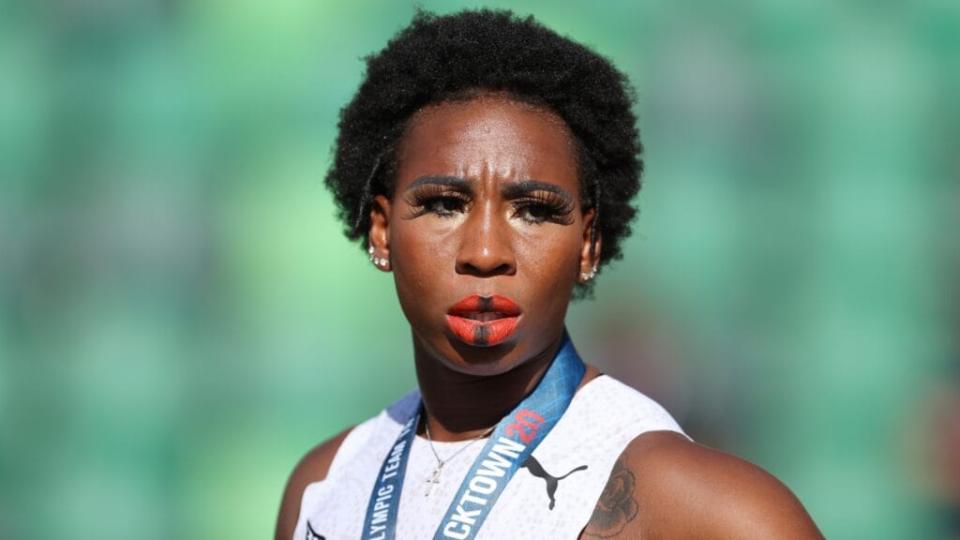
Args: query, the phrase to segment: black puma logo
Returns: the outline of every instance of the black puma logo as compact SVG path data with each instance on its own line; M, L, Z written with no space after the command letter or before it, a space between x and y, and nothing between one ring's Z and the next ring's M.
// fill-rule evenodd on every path
M582 465L575 468L560 477L556 477L546 472L542 465L531 455L524 463L521 468L526 468L534 476L544 479L546 483L547 494L550 500L549 509L552 510L555 505L555 495L559 481L576 472L587 469L588 465Z
M315 531L309 521L307 521L307 532L305 538L307 540L326 540L325 536L321 535Z

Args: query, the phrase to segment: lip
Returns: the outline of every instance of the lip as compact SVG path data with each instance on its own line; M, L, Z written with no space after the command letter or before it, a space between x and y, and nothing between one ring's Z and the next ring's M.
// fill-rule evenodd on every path
M510 298L500 295L487 296L472 295L462 299L449 308L446 317L447 325L450 331L464 343L475 346L492 346L505 342L515 331L522 313L521 308Z

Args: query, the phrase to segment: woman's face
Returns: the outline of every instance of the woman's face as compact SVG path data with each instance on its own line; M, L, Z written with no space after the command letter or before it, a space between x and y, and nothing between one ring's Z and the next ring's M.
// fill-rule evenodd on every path
M388 258L401 304L419 346L457 371L480 375L500 374L545 351L562 333L565 314L574 286L583 272L589 272L599 256L599 247L590 253L590 226L594 213L581 211L576 153L566 124L551 112L498 95L487 95L466 101L454 101L426 107L413 116L399 147L393 197L378 196L373 207L370 240L377 257Z

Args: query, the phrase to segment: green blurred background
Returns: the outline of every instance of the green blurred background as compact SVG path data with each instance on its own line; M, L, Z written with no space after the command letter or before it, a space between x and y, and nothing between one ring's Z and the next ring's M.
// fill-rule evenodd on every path
M338 114L360 81L363 57L377 50L412 17L413 3L303 0L77 0L0 2L0 538L177 539L270 537L283 484L294 463L311 445L372 414L414 385L409 332L387 277L341 236L323 180ZM568 325L584 357L662 401L694 438L750 459L775 473L796 492L829 538L960 538L960 397L957 228L960 211L960 3L955 0L652 1L489 2L527 14L611 57L635 82L647 168L639 218L622 260L601 275L594 299L573 306ZM423 1L419 5L442 13L478 3Z

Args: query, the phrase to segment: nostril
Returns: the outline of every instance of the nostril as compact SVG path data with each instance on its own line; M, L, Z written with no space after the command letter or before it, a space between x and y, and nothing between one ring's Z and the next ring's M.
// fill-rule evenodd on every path
M457 272L464 274L468 274L481 276L508 275L513 273L513 265L508 263L503 263L496 265L485 265L468 262L461 264L457 264Z

